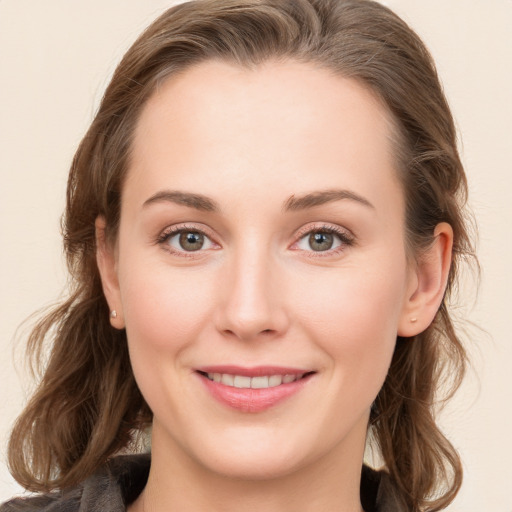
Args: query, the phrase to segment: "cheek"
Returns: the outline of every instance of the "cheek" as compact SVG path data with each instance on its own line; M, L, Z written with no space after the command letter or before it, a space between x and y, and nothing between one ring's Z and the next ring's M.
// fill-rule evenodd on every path
M212 303L212 287L207 276L198 277L187 272L156 265L148 265L147 261L137 260L131 255L129 260L120 265L121 297L131 363L137 383L150 408L155 411L177 410L184 405L179 401L179 397L187 393L184 384L183 362L187 360L187 355L204 328L204 322Z
M121 295L128 339L131 346L142 344L145 350L162 351L179 350L199 333L203 326L202 322L208 315L208 311L213 303L212 294L214 287L208 275L177 269L170 269L164 265L150 264L146 261L138 261L133 259L120 266Z
M367 379L369 374L376 374L377 380L383 380L387 372L396 341L398 327L404 296L406 273L402 265L390 262L386 265L382 261L377 270L375 265L341 269L330 273L323 286L304 286L296 296L301 296L300 316L306 329L329 356L334 364L335 371L340 371L362 383Z

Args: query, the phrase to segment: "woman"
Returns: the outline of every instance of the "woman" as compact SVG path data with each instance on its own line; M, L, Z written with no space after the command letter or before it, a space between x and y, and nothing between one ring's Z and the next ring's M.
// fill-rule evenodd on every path
M465 353L453 329L446 303L457 276L457 264L471 248L462 213L467 185L456 147L455 127L429 55L415 34L387 8L369 1L299 0L227 1L209 0L178 5L153 23L126 54L115 73L96 116L76 153L70 173L64 225L67 260L75 285L69 300L39 323L30 340L33 351L52 333L52 350L42 382L12 433L9 461L14 477L28 489L52 494L6 504L3 509L86 510L260 510L344 510L349 511L442 510L454 499L463 478L459 457L434 421L437 386L449 373L456 388L464 369ZM137 440L151 426L151 455L113 456L136 450ZM381 472L362 465L366 443L383 459Z

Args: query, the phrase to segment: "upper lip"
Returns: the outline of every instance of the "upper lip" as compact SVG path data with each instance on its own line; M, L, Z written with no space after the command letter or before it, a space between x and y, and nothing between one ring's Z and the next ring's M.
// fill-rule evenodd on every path
M307 373L314 373L312 369L297 368L280 366L265 366L245 367L233 365L214 365L210 366L205 366L196 368L196 371L207 374L212 373L226 374L253 377L279 375L303 375Z

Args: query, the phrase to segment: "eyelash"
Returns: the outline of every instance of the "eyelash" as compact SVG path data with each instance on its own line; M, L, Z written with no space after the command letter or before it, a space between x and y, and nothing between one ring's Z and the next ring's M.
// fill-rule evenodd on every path
M177 250L170 246L168 243L171 238L177 234L190 232L193 233L199 233L209 240L210 240L212 244L217 245L212 236L208 234L204 228L199 228L196 226L190 226L185 224L181 225L171 226L165 229L156 239L156 243L172 254L175 254L181 257L190 258L197 258L204 250L193 251Z
M295 246L306 237L314 233L322 233L335 235L340 240L340 246L324 251L317 251L311 250L305 252L309 252L310 257L326 257L335 255L340 253L348 247L353 246L355 242L355 238L351 233L344 229L332 225L312 226L310 225L303 228L297 233L296 240L292 245L292 251ZM208 233L202 228L195 226L183 225L169 226L157 237L156 242L158 245L165 246L165 250L180 257L193 258L199 257L206 249L200 249L196 251L177 250L171 247L168 243L171 238L177 234L189 232L198 233L202 235L210 241L213 245L218 245Z
M309 256L314 258L329 257L339 254L344 251L348 247L355 245L355 236L347 230L336 226L323 224L322 226L316 225L312 226L310 225L306 226L300 230L297 235L297 241L292 245L295 246L306 237L314 233L322 233L335 235L339 239L340 243L338 247L324 251L317 251L309 250Z

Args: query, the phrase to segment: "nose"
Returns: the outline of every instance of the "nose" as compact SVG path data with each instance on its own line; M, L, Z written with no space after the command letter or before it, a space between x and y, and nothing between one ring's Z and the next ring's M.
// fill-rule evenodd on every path
M278 266L266 251L255 251L248 250L233 256L232 261L225 267L221 280L219 293L221 297L216 312L216 328L224 335L243 340L267 339L281 337L289 327L289 318L284 305L284 291L283 275Z

